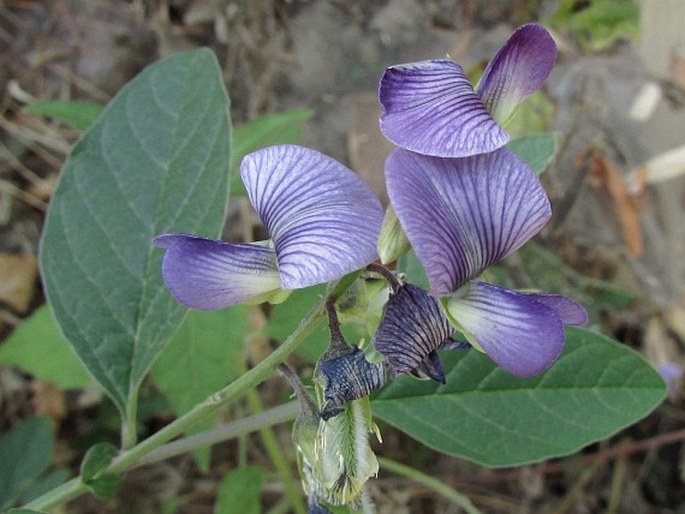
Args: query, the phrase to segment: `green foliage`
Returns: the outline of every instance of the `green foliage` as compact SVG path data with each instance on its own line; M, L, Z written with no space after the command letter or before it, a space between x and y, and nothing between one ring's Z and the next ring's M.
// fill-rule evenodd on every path
M506 146L511 150L530 166L533 171L538 175L542 174L555 156L558 148L559 134L547 132L520 137L510 141Z
M195 405L237 377L236 362L244 358L243 351L247 329L247 308L241 304L229 309L213 312L205 312L191 311L178 331L153 366L152 375L155 383L165 394L174 413L178 416L183 415ZM201 469L208 470L211 448L197 449L195 455ZM191 427L190 434L211 428L217 416L213 416Z
M46 293L61 329L90 372L113 399L130 424L139 385L150 366L181 322L185 311L163 287L160 272L162 251L151 247L151 238L164 232L188 232L216 238L224 221L227 190L230 126L227 97L215 56L206 49L172 56L147 68L122 90L74 148L66 164L51 203L43 235L40 257Z
M45 473L51 461L54 449L54 437L51 423L47 418L37 417L32 417L17 423L11 430L0 437L0 503L0 511L5 511L20 501L25 501L35 496L33 492L48 475ZM63 479L63 474L57 478Z
M401 377L380 393L373 403L374 414L432 448L490 466L514 466L572 453L586 445L607 437L648 414L663 400L666 391L663 381L653 368L636 352L605 337L582 329L572 328L567 330L567 345L562 355L548 371L538 376L526 378L515 377L498 368L485 356L474 350L466 352L442 352L441 356L446 373L447 385L417 381L409 377Z
M568 30L578 42L583 49L594 52L603 50L622 39L631 39L639 36L639 6L632 0L591 0L580 3L576 0L562 0L557 10L547 21L552 26Z
M430 286L428 278L422 265L415 253L412 249L400 258L398 262L398 270L405 274L408 282L428 290Z
M325 293L325 286L316 286L294 291L285 302L273 306L266 329L267 335L281 342L288 338L311 308ZM308 337L298 347L298 354L310 362L315 362L327 347L329 339L326 323L320 322Z
M81 464L80 471L81 480L87 483L108 466L112 460L118 453L118 449L110 443L97 443L88 450Z
M24 107L23 112L30 114L51 117L63 122L78 130L83 131L90 127L102 112L105 107L101 104L96 102L86 101L57 101L48 100L44 101L38 101Z
M236 128L234 132L233 144L230 167L233 173L230 190L233 196L245 196L246 193L238 172L238 167L244 156L263 147L280 144L297 144L300 140L302 125L314 115L313 111L308 109L299 109L280 113L264 115Z
M108 443L98 443L89 449L82 462L80 472L80 477L83 482L88 485L95 495L103 499L108 498L117 492L124 480L118 475L111 473L105 471L113 459L118 453L117 448Z
M19 509L10 509L7 514L46 514L45 512L32 510L30 509L21 508Z
M513 139L531 134L540 133L547 131L554 117L554 105L542 91L537 91L522 102L516 109L515 114L506 125L506 129Z
M217 500L215 505L214 514L258 514L262 512L261 507L261 490L262 470L256 467L250 466L243 466L232 471L225 476L219 486Z
M85 368L58 329L47 305L39 308L28 318L21 323L0 347L0 363L17 366L37 379L55 384L64 389L75 389L84 388L93 383Z

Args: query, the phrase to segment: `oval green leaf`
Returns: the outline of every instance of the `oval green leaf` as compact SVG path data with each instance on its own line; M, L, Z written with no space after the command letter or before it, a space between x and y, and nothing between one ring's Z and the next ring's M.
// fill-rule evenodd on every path
M441 352L441 358L446 372L447 384L443 386L434 382L420 382L408 377L401 377L384 390L373 402L374 414L432 448L489 466L514 466L572 453L591 443L605 438L645 416L661 402L666 393L665 384L656 371L636 352L603 336L583 329L572 328L567 331L567 345L562 355L548 371L535 377L523 378L513 376L498 368L484 355L474 350Z
M164 232L188 232L209 237L217 237L224 222L227 194L230 136L229 103L215 56L207 49L172 56L147 68L119 93L71 152L51 202L42 239L40 257L45 291L61 330L94 377L100 382L122 412L134 401L142 378L184 317L185 309L174 300L161 283L160 265L163 252L149 244L153 237Z
M85 483L89 483L96 475L104 470L108 467L112 460L118 453L118 449L110 443L102 442L94 445L88 450L81 464L80 471L81 480Z

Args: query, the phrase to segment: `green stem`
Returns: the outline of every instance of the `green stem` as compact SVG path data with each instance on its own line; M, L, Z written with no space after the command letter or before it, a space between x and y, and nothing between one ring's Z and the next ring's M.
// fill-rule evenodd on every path
M280 447L277 439L271 427L263 426L260 430L260 435L264 446L285 488L286 494L293 509L298 514L306 514L307 510L303 501L302 491L298 484L293 480L290 467ZM260 413L264 410L262 402L257 389L252 389L247 392L247 399L251 410L255 413Z
M462 508L469 514L480 514L480 511L476 508L468 497L460 493L437 479L409 466L397 462L390 459L378 456L378 461L381 467L391 472L411 479L431 489Z
M122 420L121 441L122 449L127 450L135 446L137 439L137 418L138 392L139 388L136 387L132 389L135 391L128 400L125 413Z
M176 440L159 447L135 463L130 469L158 462L187 453L198 448L210 446L217 443L236 438L241 437L266 427L277 425L294 419L301 409L298 402L293 401L266 410L262 412L228 423L219 427Z
M277 365L285 360L311 332L317 323L324 315L326 299L324 298L317 303L292 334L271 354L249 371L224 388L197 405L187 413L135 446L123 452L112 462L105 472L118 473L133 467L139 460L161 446L184 432L193 425L254 388L272 375ZM25 508L37 510L45 510L70 500L86 492L89 488L77 477L26 504ZM331 289L330 298L336 300L351 284L359 274L353 273L343 278Z

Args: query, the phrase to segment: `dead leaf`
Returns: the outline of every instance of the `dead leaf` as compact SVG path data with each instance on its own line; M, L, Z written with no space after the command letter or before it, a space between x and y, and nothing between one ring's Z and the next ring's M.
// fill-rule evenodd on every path
M0 301L6 304L15 311L21 314L25 313L28 309L34 293L38 269L36 259L34 256L26 254L0 254Z
M621 228L623 240L630 255L637 258L643 254L643 240L640 222L641 205L640 197L631 194L627 184L614 164L601 155L595 155L592 159L589 174L590 179L597 188L609 197L613 204Z
M37 381L32 384L33 396L32 403L36 414L42 415L51 419L55 424L55 426L59 426L60 422L66 415L66 409L65 394L63 390L57 386L49 382L45 382Z

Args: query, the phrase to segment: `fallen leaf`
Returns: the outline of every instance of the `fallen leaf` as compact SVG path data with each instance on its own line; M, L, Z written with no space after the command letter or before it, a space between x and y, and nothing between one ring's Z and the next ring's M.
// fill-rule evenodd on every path
M36 414L48 417L55 423L55 426L59 426L60 422L66 415L66 411L65 394L63 390L57 386L49 382L43 382L37 381L32 384L33 396L32 403Z
M599 190L608 196L613 204L621 229L623 239L629 254L637 258L643 254L643 240L640 222L641 205L640 198L631 193L627 184L614 164L601 155L594 155L591 160L589 175L590 179Z
M38 269L36 259L34 256L26 254L0 254L0 301L6 304L16 312L22 314L28 310L35 288Z

